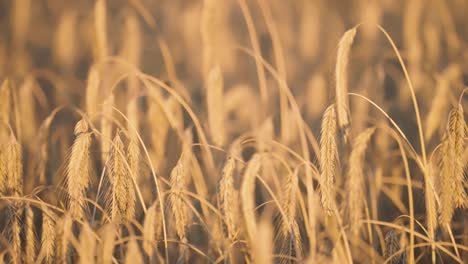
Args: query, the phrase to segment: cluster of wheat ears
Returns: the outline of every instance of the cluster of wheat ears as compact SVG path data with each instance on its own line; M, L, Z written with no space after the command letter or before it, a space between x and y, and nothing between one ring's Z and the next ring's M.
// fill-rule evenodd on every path
M468 160L467 133L464 109L467 105L468 48L468 3L462 0L354 1L210 0L189 1L109 0L61 1L8 0L0 2L0 263L442 263L468 263L468 233L466 164Z

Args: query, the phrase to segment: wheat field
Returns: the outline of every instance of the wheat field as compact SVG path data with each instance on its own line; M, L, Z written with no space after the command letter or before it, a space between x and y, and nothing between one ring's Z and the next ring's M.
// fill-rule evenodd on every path
M214 263L218 264L255 263L373 263L403 264L426 263L468 263L468 160L466 110L468 103L468 2L464 0L309 0L89 0L71 1L49 0L2 0L0 10L0 263Z

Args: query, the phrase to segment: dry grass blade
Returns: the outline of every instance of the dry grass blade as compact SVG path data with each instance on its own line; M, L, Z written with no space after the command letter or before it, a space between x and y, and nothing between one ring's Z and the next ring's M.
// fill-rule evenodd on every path
M336 66L335 70L336 84L336 92L335 90L336 101L337 115L339 127L346 141L348 136L350 127L349 110L348 85L348 70L349 58L351 49L356 33L356 28L352 28L344 33L340 41L338 46Z
M347 184L347 188L346 192L348 196L347 202L348 204L348 219L351 225L351 232L354 238L357 239L359 234L360 223L364 213L364 202L366 198L364 195L364 183L365 179L364 170L365 153L370 139L376 128L368 128L362 132L355 138L349 160L349 164Z
M330 215L334 207L335 179L336 160L338 154L337 149L336 136L337 132L335 107L331 104L325 111L322 121L320 149L320 169L321 173L320 178L321 201L325 211Z

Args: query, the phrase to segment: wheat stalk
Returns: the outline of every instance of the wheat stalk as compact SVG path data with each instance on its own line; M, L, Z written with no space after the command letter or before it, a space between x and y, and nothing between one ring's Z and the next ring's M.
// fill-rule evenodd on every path
M112 264L114 246L116 231L115 225L111 223L104 226L103 231L100 237L101 237L100 247L99 249L100 253L98 256L99 263L108 264Z
M73 65L77 58L78 52L77 42L76 36L77 18L77 14L73 11L65 13L60 17L54 37L54 58L60 65L65 66L69 66Z
M224 116L224 112L223 83L223 78L221 70L218 65L210 70L207 78L206 89L207 102L208 116L208 121L211 133L214 143L218 146L222 146L225 141Z
M97 113L98 111L99 90L100 88L101 79L99 71L97 67L91 67L91 68L88 73L87 81L86 94L86 110L88 115L91 116Z
M130 141L133 142L138 143L139 141L138 135L139 131L139 127L140 119L139 115L138 102L136 98L130 101L127 105L127 109L126 110L128 120L127 124L127 128Z
M351 225L350 229L353 236L356 240L359 234L360 222L362 221L364 210L364 203L365 199L364 195L365 191L364 186L364 168L365 154L369 141L375 130L375 128L367 128L356 137L354 141L353 146L349 159L349 164L347 184L346 192L348 196L347 200L348 208L348 219Z
M458 65L450 65L444 72L437 80L436 92L433 98L429 112L427 115L426 120L425 134L427 139L431 139L434 133L438 128L441 122L444 118L444 114L448 106L449 101L450 89L450 82L455 79L461 74L460 69Z
M45 256L45 263L52 263L55 255L56 240L55 221L55 216L45 205L42 209L42 226L41 247L41 251Z
M103 104L103 111L102 109L103 114L100 121L101 125L101 145L102 163L104 164L107 162L109 153L111 148L111 143L112 131L113 127L112 125L113 109L115 102L115 98L112 93Z
M176 165L172 170L170 178L171 188L171 193L169 197L170 201L170 204L175 223L176 232L180 240L186 240L186 228L188 224L190 215L189 214L189 208L186 203L186 196L184 193L187 189L188 182L188 178L181 158Z
M1 149L0 150L0 196L2 196L6 195L6 190L8 173L7 168L7 153Z
M95 239L93 231L87 222L84 222L80 233L79 242L79 261L78 263L82 264L95 263L95 257L96 239Z
M37 86L36 82L33 77L27 77L24 81L20 88L19 93L19 98L22 103L19 106L19 111L21 118L20 120L22 141L25 146L30 147L31 143L35 136L36 129L36 105L34 95L34 91Z
M450 111L447 129L442 141L442 154L441 170L442 174L439 179L440 185L439 194L440 192L441 206L439 207L440 223L444 226L450 224L455 208L463 207L466 199L466 194L464 188L464 170L463 157L465 134L465 128L466 124L464 118L463 109L461 105L459 105Z
M98 61L104 59L109 53L108 49L107 32L107 19L106 4L106 0L97 0L94 7L95 33L96 57Z
M21 228L22 224L21 217L21 210L19 206L20 205L14 205L8 208L9 212L8 218L12 220L11 227L11 234L10 241L12 248L12 257L15 263L21 261Z
M252 245L253 263L273 263L273 242L274 238L273 233L273 229L269 221L266 217L261 220L258 226L258 228L256 232L256 236L257 240Z
M140 251L137 241L133 238L128 242L127 247L124 264L140 264L144 263L143 258Z
M431 161L429 161L426 168L425 187L424 185L425 195L426 211L427 219L428 235L430 240L435 240L435 232L438 224L437 219L437 209L435 185L435 181L434 166ZM435 264L435 246L431 244L432 252L432 260Z
M159 99L157 103L152 101L149 107L149 112L148 121L151 127L152 132L151 135L151 141L154 153L156 155L155 159L158 166L166 151L166 141L168 133L169 127L169 123L162 108L162 103Z
M308 112L312 118L317 119L321 117L321 113L324 111L328 97L327 98L328 93L327 84L323 74L315 74L307 81L307 97L311 102L306 105Z
M284 192L285 192L285 196L283 205L284 215L283 223L282 228L283 234L286 236L292 233L297 242L301 241L299 235L298 237L298 232L296 232L297 227L297 223L295 219L296 215L297 200L298 180L297 169L293 172L288 174Z
M335 187L334 187L337 153L336 132L337 134L336 119L336 115L334 105L330 105L325 112L322 121L320 149L320 167L321 175L320 173L321 199L322 205L327 213L331 215L334 205L334 197Z
M234 241L237 235L238 231L238 225L237 220L239 216L239 210L237 200L237 195L236 191L234 187L234 182L235 160L231 157L229 157L224 166L222 173L221 179L219 184L218 201L218 205L224 219L227 233L228 237L230 241Z
M124 156L124 146L119 134L121 132L117 132L112 144L113 146L110 159L110 173L112 188L112 198L110 207L112 220L118 222L123 220L128 221L134 217L135 211L135 193L133 187L133 182L130 177L129 171L126 165L128 165ZM132 161L133 163L137 161Z
M216 40L215 36L216 32L216 27L218 26L216 13L217 15L217 1L213 0L203 0L203 7L201 16L200 29L201 37L203 48L203 74L208 74L209 70L216 64L215 50Z
M73 221L72 216L68 213L67 213L61 217L57 223L58 229L57 254L57 261L63 263L67 263L69 249L70 239L71 239L73 235L72 230Z
M147 211L145 217L143 225L143 234L144 238L143 243L143 248L146 254L151 257L153 255L154 249L156 242L156 224L157 210L156 212L157 205L155 202Z
M400 250L400 243L398 239L397 235L394 230L391 230L386 233L385 238L385 243L384 256L383 256L386 261L391 264L397 264L406 263L406 256L403 252L403 254L396 254L396 252Z
M282 232L285 239L282 246L282 252L284 252L288 255L295 255L298 260L301 259L302 246L300 233L297 221L296 220L297 195L298 189L298 170L294 170L293 172L289 173L287 179L284 190L285 196L283 204L283 208L284 214L282 224Z
M25 226L26 230L25 235L25 252L24 259L25 263L32 263L35 261L36 257L36 237L35 233L34 216L34 212L30 206L26 204L25 211L26 209L25 218L26 216Z
M20 145L14 136L11 136L6 147L6 152L4 156L4 162L6 166L6 170L5 189L4 193L8 195L17 196L17 197L22 196L23 190L23 169L21 149ZM18 202L14 202L14 204L18 204Z
M85 203L86 191L89 185L90 179L90 156L91 134L88 130L88 124L83 118L75 125L75 134L76 138L72 148L70 159L66 172L66 183L68 198L68 207L71 217L77 219L84 218L86 205Z
M10 113L12 110L12 106L10 82L8 79L5 79L0 87L0 142L2 142L1 146L5 140L6 142L8 139L9 132L7 127L10 123Z
M348 87L348 70L349 58L351 49L356 33L356 28L352 28L344 33L338 45L337 57L336 64L335 72L336 82L336 88L335 92L336 100L337 115L339 127L346 141L348 136L350 127L349 110Z
M247 234L249 240L251 244L255 242L255 235L257 231L257 227L255 213L255 180L260 169L261 163L261 157L259 154L255 154L250 160L244 173L241 189L242 212L244 217Z

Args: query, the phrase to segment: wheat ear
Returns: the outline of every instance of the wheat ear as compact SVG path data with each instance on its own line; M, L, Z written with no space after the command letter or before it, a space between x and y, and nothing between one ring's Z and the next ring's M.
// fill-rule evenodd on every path
M336 103L338 122L341 131L346 141L348 136L350 127L349 110L348 85L348 70L349 58L351 49L356 33L356 28L352 28L344 33L338 45L337 58L335 71L336 83Z
M147 255L151 257L153 255L157 240L161 238L161 231L162 233L161 224L161 214L157 210L158 203L154 203L148 210L145 216L143 225L144 239L143 244L143 248Z
M73 235L72 230L73 221L72 216L68 213L67 213L61 217L57 223L58 229L58 241L57 247L58 245L57 252L57 262L63 263L67 263L69 250L70 240L71 239Z
M41 247L41 251L44 255L44 259L46 263L53 263L54 258L55 254L56 239L55 222L56 221L55 216L45 205L42 209L42 226Z
M465 128L466 124L464 118L463 109L461 105L459 105L451 110L447 129L442 141L441 175L439 181L439 190L441 202L440 211L440 223L444 226L450 224L455 208L463 207L466 199L466 194L464 188L464 170L463 157L465 134Z
M10 123L10 115L12 102L11 101L11 96L10 83L8 79L5 79L0 87L0 140L7 140L7 137L9 133L8 130L5 125Z
M115 102L115 98L113 94L108 97L108 98L103 105L103 111L102 109L103 114L100 120L101 128L101 144L102 164L105 164L107 162L109 153L110 153L111 147L112 130L113 128L112 123L113 109Z
M22 196L23 192L23 169L22 158L21 147L19 143L14 136L11 136L7 145L6 150L6 155L4 156L4 160L6 167L5 192L7 195L18 196L16 197ZM14 202L14 204L18 204L18 202Z
M112 188L111 214L113 221L119 222L123 220L128 221L133 218L135 211L135 193L133 189L133 182L130 177L129 170L124 156L124 146L119 134L121 132L117 132L114 138L110 160L110 170Z
M24 257L25 263L33 263L36 259L36 238L34 220L34 212L30 206L26 204L25 211L26 209L25 218L26 216L25 225L26 230L25 233L25 253Z
M354 141L353 146L349 159L349 164L347 184L347 188L346 192L348 196L347 202L348 202L348 218L351 225L351 231L353 238L357 238L359 234L360 222L362 221L364 210L364 203L365 199L364 194L364 168L365 154L369 141L375 130L375 128L367 128L356 137Z
M236 191L234 187L234 181L235 161L233 158L229 157L224 166L222 173L221 179L219 184L218 201L219 208L224 218L227 234L230 241L234 241L237 235L237 231L238 225L237 220L239 216L239 211L236 194L237 195Z
M89 185L90 179L90 158L91 134L88 130L88 123L83 119L78 122L75 127L75 134L76 138L72 148L70 160L66 172L66 184L68 196L68 208L72 218L79 219L83 218L85 215L86 204L85 203L86 191Z
M183 164L183 158L181 157L177 164L172 170L170 180L171 185L170 204L173 216L174 216L176 232L180 240L186 240L186 228L188 224L189 218L189 208L186 202L186 196L184 193L187 189L188 182L188 178Z
M329 215L333 211L334 199L334 189L335 173L337 158L337 149L336 136L337 132L336 119L336 115L334 105L330 105L325 112L322 121L320 149L320 169L321 173L320 178L321 201L324 209Z

